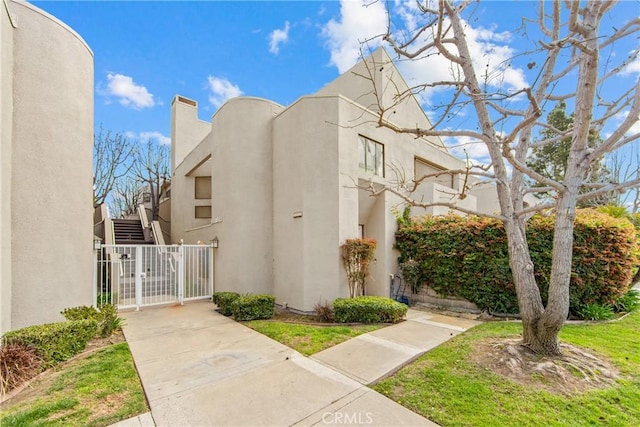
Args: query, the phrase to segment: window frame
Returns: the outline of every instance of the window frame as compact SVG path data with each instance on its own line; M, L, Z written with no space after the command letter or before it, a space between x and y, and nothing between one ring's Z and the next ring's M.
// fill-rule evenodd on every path
M194 177L194 198L197 200L207 200L211 199L211 185L212 181L211 180L211 176L198 176ZM203 181L202 180L204 180L208 181L208 185L206 187L208 191L208 197L202 197L198 190L199 186L199 182Z
M211 219L212 217L212 206L210 205L198 205L194 206L194 217L197 219ZM198 213L199 209L197 208L208 208L209 212L208 211L208 216L199 216Z
M358 135L358 161L359 169L376 176L384 178L385 176L385 148L384 144L362 135Z

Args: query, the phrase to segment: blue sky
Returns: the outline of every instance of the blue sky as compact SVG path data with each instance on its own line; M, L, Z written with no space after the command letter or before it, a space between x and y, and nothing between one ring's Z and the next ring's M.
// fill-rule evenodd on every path
M394 11L394 25L406 28L416 25L419 18L412 0L383 2L331 1L231 1L171 2L33 1L35 5L59 18L79 33L93 50L95 61L95 124L113 131L125 133L132 138L154 138L167 144L170 133L170 103L175 94L179 94L198 101L200 118L207 121L225 99L240 94L267 98L287 106L301 96L315 92L351 66L358 58L359 41L380 34L387 26L386 4ZM526 1L482 1L477 7L471 27L472 47L479 57L498 64L533 47L536 39L532 30L525 35L520 31L523 16L533 16L538 3ZM447 68L433 58L426 62L401 64L401 70L409 84L447 77ZM640 1L623 1L605 18L604 26L618 27L640 13ZM501 84L516 87L531 79L535 69L530 71L523 65L532 60L524 54L507 69ZM613 88L623 87L639 77L640 61L635 61L616 77ZM637 38L616 44L608 54L622 56L638 47ZM422 101L426 107L438 105L440 93L431 90ZM480 146L472 155L481 158L484 154Z

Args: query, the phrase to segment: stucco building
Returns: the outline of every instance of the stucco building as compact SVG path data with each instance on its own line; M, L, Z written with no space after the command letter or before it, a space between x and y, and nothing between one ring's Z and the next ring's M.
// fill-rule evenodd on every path
M448 153L440 139L417 138L375 125L378 100L372 89L373 80L383 103L391 103L396 92L408 89L406 84L384 50L380 49L313 95L305 96L286 107L264 99L241 97L229 100L214 114L210 123L198 119L196 101L178 95L172 102L171 241L188 243L220 241L215 256L215 290L274 294L278 303L302 311L311 311L316 303L349 295L339 247L346 239L364 236L377 239L376 261L367 284L367 294L390 296L390 275L397 273L397 253L393 248L396 221L392 208L403 209L402 200L388 191L373 197L364 187L397 181L397 171L411 179L439 170L464 168L464 162ZM422 183L413 196L426 201L449 199L465 179L459 175L445 174ZM392 119L397 126L429 128L429 121L416 99L409 97L394 107ZM495 190L488 186L458 202L462 206L483 211L495 211ZM429 214L447 213L447 208L431 208ZM370 73L371 79L361 78Z
M59 312L66 307L92 304L92 213L93 80L93 54L81 37L61 21L24 1L2 0L0 15L0 90L1 149L0 157L0 333L30 325L63 320Z

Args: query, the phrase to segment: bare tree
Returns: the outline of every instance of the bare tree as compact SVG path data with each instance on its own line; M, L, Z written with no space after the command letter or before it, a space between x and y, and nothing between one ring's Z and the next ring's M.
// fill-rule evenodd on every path
M141 185L139 181L129 175L116 181L109 202L108 202L110 214L112 218L123 218L127 216L136 214L138 205L143 202L143 198L145 190L145 186Z
M523 323L523 344L536 352L549 355L559 355L558 334L568 316L574 221L578 202L594 198L605 193L639 187L640 181L637 176L625 182L590 183L587 178L590 170L606 155L638 141L640 134L630 131L640 115L640 93L638 81L620 90L606 90L605 85L638 56L638 48L633 52L620 52L601 62L600 52L623 38L635 39L640 28L640 19L632 17L618 28L599 28L603 18L614 6L616 2L599 0L539 2L537 19L523 20L523 32L530 26L540 35L536 50L525 54L530 61L527 67L536 72L527 86L509 92L501 84L491 84L512 65L503 63L494 68L474 65L468 35L474 1L438 0L421 4L422 24L409 34L394 31L391 16L389 32L382 37L401 58L410 60L437 55L450 61L451 80L428 82L397 93L389 106L381 95L387 88L373 87L379 100L377 125L421 137L468 138L485 145L490 158L490 168L477 171L467 167L467 173L489 178L495 183L501 212L491 216L501 220L506 230L510 263ZM534 275L534 268L527 241L526 224L531 215L545 209L554 209L556 219L554 232L552 266L547 304L543 303ZM428 88L438 88L452 94L451 102L443 104L441 116L433 121L433 128L401 128L391 120L397 105L406 98ZM532 149L567 138L571 141L563 180L542 176L526 164ZM544 119L545 111L561 100L575 116L573 126L565 131L553 129L556 136L536 141L533 137L549 127ZM457 110L468 107L475 120L467 129L441 129L440 125ZM404 187L388 187L382 191L391 191L413 205L425 207L443 205L466 212L454 202L428 204L414 201ZM593 147L588 145L589 133L595 131L604 135L603 127L613 119L622 117L623 112L627 116L615 125L615 129ZM552 193L552 199L533 206L525 204L525 195L542 191ZM370 77L382 69L370 67Z
M170 159L169 147L149 140L149 141L136 147L134 164L132 170L132 174L139 183L149 190L151 197L151 204L152 220L158 220L159 212L160 193L163 182L169 179L170 175L169 163Z
M616 152L609 156L608 161L608 167L613 175L620 182L624 182L640 178L640 146L636 145L628 148L627 153ZM628 189L628 191L622 191L615 193L613 203L619 206L623 206L632 214L640 212L640 189L636 187Z
M113 189L116 181L128 174L132 167L133 161L134 146L128 140L118 133L112 134L110 130L105 131L101 126L98 133L94 138L93 164L94 170L94 193L93 202L95 207L105 202L110 193Z

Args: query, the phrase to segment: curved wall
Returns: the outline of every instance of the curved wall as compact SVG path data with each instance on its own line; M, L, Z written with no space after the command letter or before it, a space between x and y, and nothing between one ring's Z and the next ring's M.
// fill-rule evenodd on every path
M272 134L272 118L283 108L269 101L253 98L236 98L227 102L212 118L212 216L214 221L222 219L221 223L214 225L214 231L221 242L216 254L216 290L234 290L240 292L273 293L273 245L272 214L273 210Z
M63 320L59 312L66 307L92 304L92 173L93 121L93 55L86 43L71 29L53 17L27 3L7 1L9 12L16 17L17 26L13 30L13 75L12 88L13 110L11 148L12 152L11 199L11 291L12 297L10 330L29 325Z

